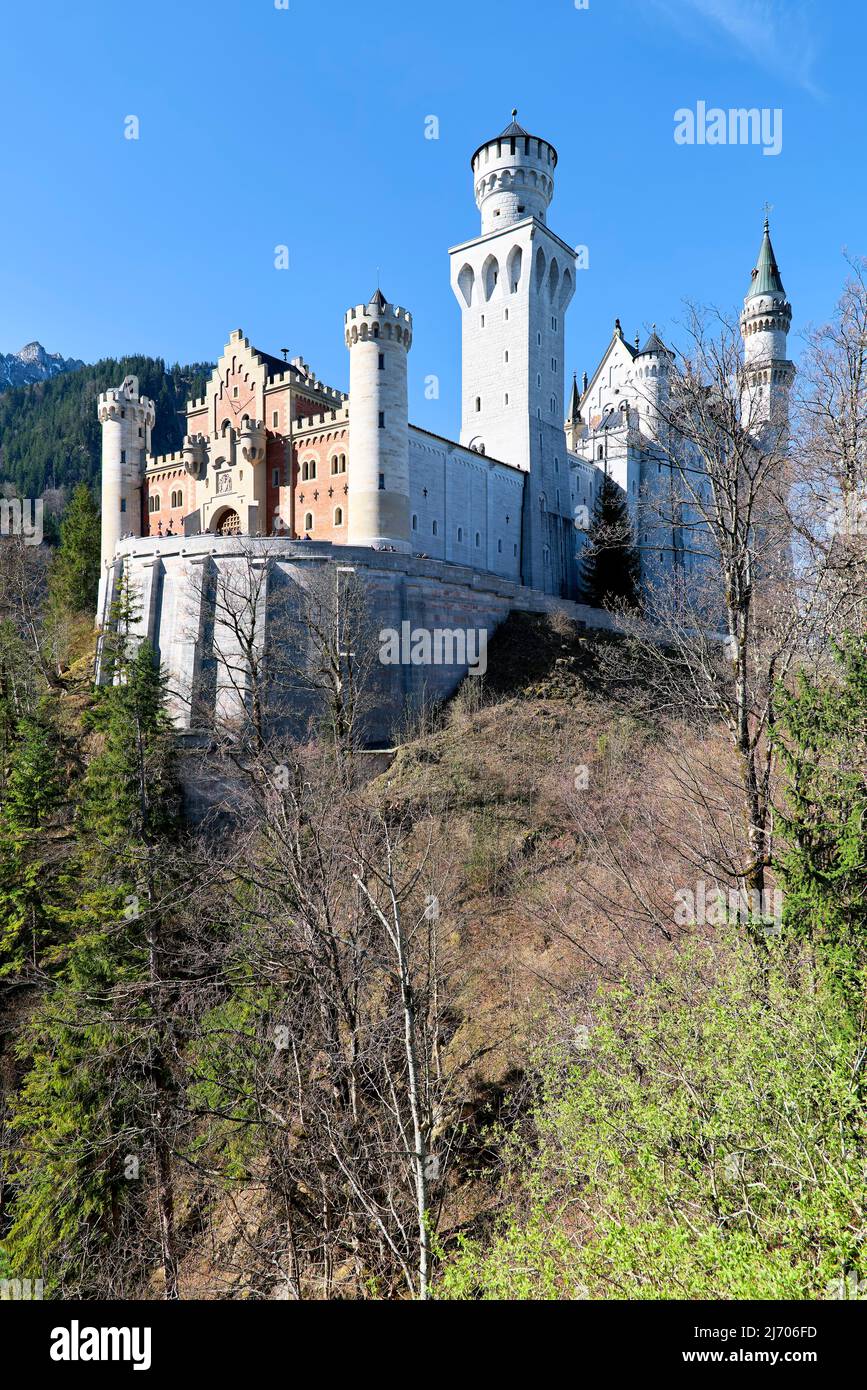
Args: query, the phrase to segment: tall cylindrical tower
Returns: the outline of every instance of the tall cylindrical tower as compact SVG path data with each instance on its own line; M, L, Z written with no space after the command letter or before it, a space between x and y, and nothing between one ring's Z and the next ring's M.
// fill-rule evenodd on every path
M102 428L101 527L101 577L99 615L103 612L107 567L113 559L118 542L124 534L140 535L142 526L141 493L146 454L150 451L151 433L155 420L154 402L139 395L139 382L136 376L127 376L120 387L107 390L98 397L98 415Z
M405 309L390 304L378 289L369 302L349 309L345 316L345 341L350 353L350 385L349 402L350 450L348 544L391 547L408 554L411 550L410 524L407 354L412 342L412 315Z
M788 397L796 369L787 356L787 337L792 317L792 309L785 292L771 242L768 222L766 218L759 255L740 319L741 332L744 340L744 375L742 393L742 414L745 427L757 433L769 427L784 431L788 420Z

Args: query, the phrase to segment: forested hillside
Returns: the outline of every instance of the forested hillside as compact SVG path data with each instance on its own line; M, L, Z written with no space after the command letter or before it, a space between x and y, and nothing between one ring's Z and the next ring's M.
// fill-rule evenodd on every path
M47 488L70 488L80 481L96 486L99 477L100 431L96 413L96 396L108 387L119 385L126 374L138 375L142 393L155 401L156 421L152 439L153 452L157 454L179 448L185 431L184 409L187 399L200 395L212 366L204 363L167 366L162 359L133 355L118 360L109 358L42 382L0 393L0 484L9 482L20 496L39 498Z

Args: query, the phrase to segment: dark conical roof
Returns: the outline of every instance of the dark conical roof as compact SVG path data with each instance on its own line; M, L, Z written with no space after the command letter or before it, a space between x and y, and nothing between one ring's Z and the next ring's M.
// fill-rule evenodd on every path
M756 268L753 270L747 299L761 295L777 293L785 294L783 285L770 238L768 220L765 219L763 236Z
M522 136L526 136L530 133L517 122L517 108L512 109L512 120L501 133L501 137Z
M573 421L577 419L580 413L580 395L577 383L577 374L573 374L573 382L571 392L567 418Z
M668 350L657 334L654 326L639 355L646 353L666 353Z
M377 287L375 292L368 301L369 305L374 305L380 312L388 303L380 288Z

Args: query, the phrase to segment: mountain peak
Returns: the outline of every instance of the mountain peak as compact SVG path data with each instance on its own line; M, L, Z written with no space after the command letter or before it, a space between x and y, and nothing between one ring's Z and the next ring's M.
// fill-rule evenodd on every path
M24 345L17 353L0 354L0 392L9 389L50 379L63 372L76 369L85 365L80 359L65 359L60 353L48 353L42 344L37 340L32 340Z

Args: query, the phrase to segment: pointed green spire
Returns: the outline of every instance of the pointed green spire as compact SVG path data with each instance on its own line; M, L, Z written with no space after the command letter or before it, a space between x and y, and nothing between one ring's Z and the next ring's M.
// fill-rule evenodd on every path
M765 294L785 293L769 234L769 223L766 217L764 224L763 238L756 267L753 271L747 299Z

